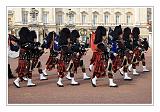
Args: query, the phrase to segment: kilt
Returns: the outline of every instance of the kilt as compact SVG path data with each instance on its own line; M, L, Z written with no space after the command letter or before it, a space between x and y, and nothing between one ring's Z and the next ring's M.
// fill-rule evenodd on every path
M106 63L104 56L103 58L103 53L101 52L95 52L95 56L94 60L95 58L94 63L94 73L96 73L96 75L99 79L99 77L103 77L106 76L106 71L107 61Z
M95 61L98 54L98 52L93 52L93 53L92 57L90 61L91 61L90 64L94 64Z
M115 57L112 61L112 69L115 74L119 68L120 69L122 67L122 63L124 58L118 55L118 56Z
M141 62L142 51L140 49L136 48L133 50L134 55L135 55L133 63L137 65L138 67L139 65L140 60Z
M45 68L50 71L51 70L54 68L57 63L58 59L56 57L50 56L49 57L46 63L47 67Z
M29 60L25 60L19 59L18 64L18 68L17 66L16 72L18 73L18 77L22 77L26 75L27 72L28 74L30 66L30 61Z
M63 60L58 60L57 67L57 71L60 72L66 72L66 69L65 64Z

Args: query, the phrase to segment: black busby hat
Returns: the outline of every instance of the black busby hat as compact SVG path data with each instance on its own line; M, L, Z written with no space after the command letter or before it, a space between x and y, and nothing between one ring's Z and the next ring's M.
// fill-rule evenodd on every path
M125 36L129 36L131 33L131 29L129 27L125 27L127 28L124 28L123 35Z
M132 31L132 33L133 37L137 37L140 33L140 29L138 27L134 27Z
M80 37L80 35L78 31L77 30L73 30L71 33L71 40L72 42L76 42L76 39Z
M119 35L123 34L122 33L122 29L120 24L119 26L116 26L114 30L114 32L118 34Z
M95 39L94 43L97 44L101 42L102 42L102 36L105 36L106 34L106 28L102 26L98 26L95 32Z
M19 32L20 40L20 44L21 44L32 41L30 35L30 30L26 27L22 27Z
M70 30L67 28L63 28L60 32L59 44L62 45L67 45L68 43L68 38L70 38Z
M34 41L34 39L37 39L37 35L35 31L36 30L31 30L33 31L30 31L31 40Z

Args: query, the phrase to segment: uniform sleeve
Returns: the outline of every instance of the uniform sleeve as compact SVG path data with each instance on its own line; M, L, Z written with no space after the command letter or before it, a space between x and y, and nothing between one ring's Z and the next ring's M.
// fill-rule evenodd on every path
M118 49L117 44L116 42L112 42L111 49L112 54L113 53L117 53L117 49L118 51L117 47Z

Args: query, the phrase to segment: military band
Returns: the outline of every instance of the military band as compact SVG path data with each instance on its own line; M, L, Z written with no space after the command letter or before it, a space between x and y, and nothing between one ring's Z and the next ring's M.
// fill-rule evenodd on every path
M56 69L58 77L57 86L60 87L64 87L63 80L64 76L65 77L72 82L69 83L74 86L81 84L75 80L75 75L78 74L77 70L80 66L81 69L82 79L87 80L91 80L91 84L93 87L97 87L97 82L98 78L104 78L108 75L109 83L109 87L119 87L114 81L114 75L117 71L122 76L124 80L131 81L133 76L129 76L129 72L133 71L133 75L140 75L135 68L140 65L140 61L142 64L143 72L149 72L146 66L145 58L145 54L149 47L147 39L140 37L140 30L137 26L132 29L128 27L122 29L121 25L114 27L114 31L110 27L108 31L104 26L98 26L95 32L92 33L91 37L93 37L91 40L94 47L90 47L93 53L90 61L89 70L90 76L86 72L86 64L83 58L85 57L89 50L85 48L85 44L79 40L80 35L78 30L71 30L67 28L63 28L57 35L54 31L50 32L44 40L43 44L41 46L40 42L36 42L37 35L35 31L31 31L26 27L22 27L19 33L20 38L18 42L20 48L18 60L17 74L18 74L17 78L13 82L16 87L20 89L20 83L24 82L24 78L26 78L28 87L33 87L37 85L32 82L32 71L38 67L38 72L41 80L47 80L47 71L51 71L52 69ZM46 51L47 48L51 51L43 71L42 61L40 58Z

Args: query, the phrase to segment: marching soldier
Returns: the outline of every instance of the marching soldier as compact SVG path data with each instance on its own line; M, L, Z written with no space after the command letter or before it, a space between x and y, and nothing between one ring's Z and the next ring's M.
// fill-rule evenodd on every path
M132 43L133 50L134 56L133 54L133 59L132 63L129 67L129 70L130 72L132 67L133 69L133 74L135 75L139 75L139 73L137 73L136 68L137 65L139 65L139 62L142 61L143 68L143 72L148 72L150 71L146 68L145 57L145 53L144 55L145 49L148 50L148 45L146 41L145 41L141 38L140 37L140 31L138 27L134 27L132 31L133 45Z
M91 77L87 76L84 62L82 58L83 58L83 54L84 56L86 52L87 52L85 48L85 46L81 45L79 42L79 38L80 36L78 31L77 30L73 30L71 33L71 42L72 46L71 48L73 52L73 57L72 55L73 59L73 67L74 65L73 69L74 73L77 73L77 68L80 67L81 67L83 74L83 79L85 80L89 80L90 78ZM66 77L67 79L71 80L70 73L69 71Z
M23 77L26 76L28 77L28 81L27 86L30 87L36 86L36 84L32 83L32 77L31 62L32 61L31 58L31 50L36 49L37 49L37 46L34 46L30 33L30 30L26 27L22 27L19 32L20 40L19 39L20 51L18 63L18 69L17 67L18 76L16 80L13 81L15 82L13 82L16 87L19 88L20 88L20 82L23 81Z
M96 44L96 50L93 54L91 61L92 62L94 66L94 70L91 81L92 82L92 86L95 87L96 87L96 83L97 79L98 78L106 76L106 69L108 65L108 62L110 62L109 59L109 54L107 49L104 43L103 43L106 39L106 29L102 26L98 26L95 33L95 39L94 44ZM112 87L117 87L117 83L116 85L113 81L113 77L112 72L108 72L109 82L109 86Z
M112 38L110 44L111 42L111 54L110 52L111 57L110 55L112 62L112 69L114 73L118 72L116 71L119 70L121 75L124 76L124 80L132 80L132 78L128 76L127 69L128 68L127 63L126 50L124 42L122 36L122 29L120 24L118 27L117 25L110 35Z
M67 28L63 28L60 32L59 44L61 48L60 53L60 57L59 57L57 65L58 75L59 78L57 84L60 87L64 87L63 83L62 82L63 77L66 75L66 72L70 72L71 81L71 85L79 85L79 83L75 81L74 77L73 64L72 56L73 52L71 49L71 43L70 39L71 35L70 34L70 30Z

